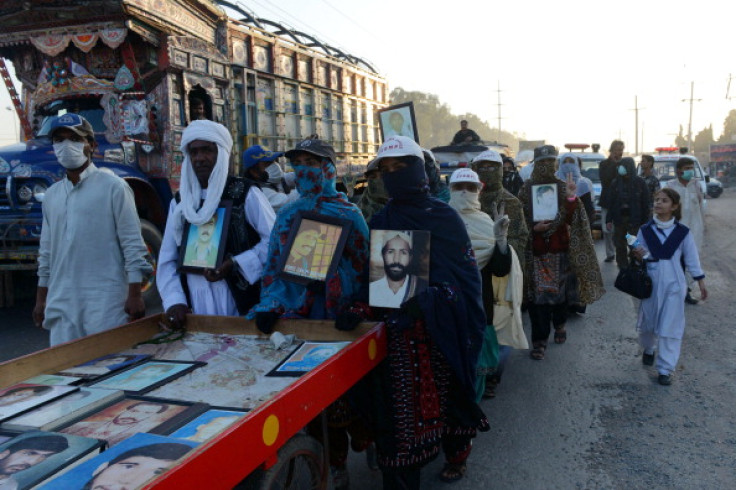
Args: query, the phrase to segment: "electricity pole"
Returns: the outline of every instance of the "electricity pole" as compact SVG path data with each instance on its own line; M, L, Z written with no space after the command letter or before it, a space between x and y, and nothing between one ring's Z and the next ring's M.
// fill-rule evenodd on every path
M639 110L644 109L638 107L638 96L635 96L635 105L634 109L632 109L635 113L635 155L639 155L639 132L638 128L639 114Z
M502 115L501 112L501 96L500 81L497 81L497 102L498 114L497 131L497 135L496 142L500 142L501 126Z
M682 103L688 101L690 105L689 113L688 130L688 151L693 152L692 127L693 102L698 101L699 103L703 99L694 99L694 81L691 81L691 91L689 99L682 99Z

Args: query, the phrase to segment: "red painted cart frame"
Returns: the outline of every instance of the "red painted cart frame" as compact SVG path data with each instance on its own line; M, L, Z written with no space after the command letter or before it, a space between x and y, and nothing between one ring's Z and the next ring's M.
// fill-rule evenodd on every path
M144 488L169 489L200 489L231 488L259 467L265 469L276 463L280 447L377 365L386 356L386 342L384 326L380 323L362 324L353 332L336 331L332 321L288 320L278 322L278 330L285 334L295 333L301 338L312 340L349 340L353 342L311 371L301 377L274 397L248 413L242 420L231 426L214 439L197 447L190 455ZM138 342L150 338L158 332L159 315L156 315L104 332L48 349L0 364L0 386L7 386L38 374L52 372L107 354L128 349ZM230 334L259 334L253 323L240 318L193 316L188 319L188 330Z

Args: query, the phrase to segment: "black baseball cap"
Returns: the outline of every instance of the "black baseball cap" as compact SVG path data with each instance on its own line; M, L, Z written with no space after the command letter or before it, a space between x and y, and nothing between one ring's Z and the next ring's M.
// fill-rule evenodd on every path
M333 164L337 164L336 157L334 148L323 140L314 138L315 139L306 139L297 144L295 148L286 152L285 155L289 160L293 160L298 152L306 152L320 157L329 159Z

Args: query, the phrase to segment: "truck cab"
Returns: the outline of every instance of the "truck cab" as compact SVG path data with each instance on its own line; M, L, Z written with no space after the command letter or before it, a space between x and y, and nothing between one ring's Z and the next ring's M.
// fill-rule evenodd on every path
M470 167L472 159L481 153L487 150L493 150L504 156L514 157L513 152L508 145L496 142L487 142L479 141L471 144L439 146L430 148L440 169L440 173L449 184L449 176L458 168Z

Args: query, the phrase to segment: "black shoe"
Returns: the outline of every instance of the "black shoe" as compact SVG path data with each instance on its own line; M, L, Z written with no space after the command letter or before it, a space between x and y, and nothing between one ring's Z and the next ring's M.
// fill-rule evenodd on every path
M685 301L685 303L692 305L694 305L698 304L698 300L695 299L693 299L689 292L686 296Z
M671 375L661 374L658 377L658 381L660 385L668 386L672 383L671 379Z
M608 256L604 261L604 262L609 263L613 262L615 260L615 256Z
M654 364L655 354L653 353L648 355L645 351L642 355L642 364L647 366L651 366Z

